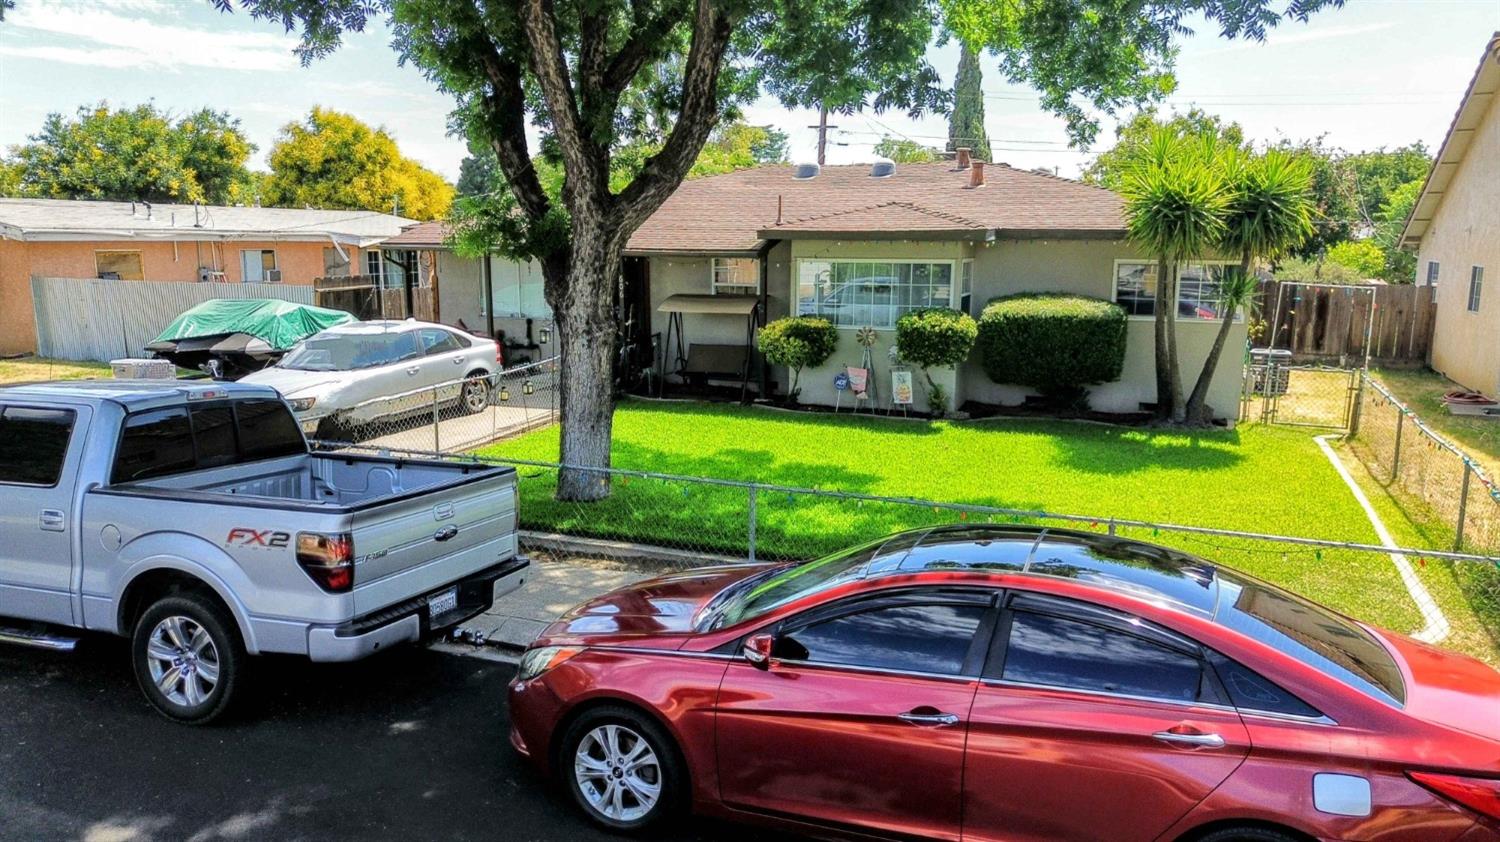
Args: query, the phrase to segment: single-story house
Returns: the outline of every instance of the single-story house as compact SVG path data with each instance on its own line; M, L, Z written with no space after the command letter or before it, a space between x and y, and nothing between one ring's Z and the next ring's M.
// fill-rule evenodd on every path
M386 265L419 265L430 268L432 276L428 281L436 290L435 301L439 320L477 333L502 337L510 345L536 349L544 328L550 325L552 314L543 294L543 278L540 265L536 261L520 262L493 255L484 260L460 258L449 244L450 226L442 222L425 222L411 226L379 245L387 255ZM491 295L489 302L484 299L484 274L486 261L490 272Z
M1500 35L1499 31L1490 38L1405 227L1401 243L1418 253L1417 282L1435 287L1437 305L1430 359L1431 367L1467 388L1494 396L1500 395L1500 292L1484 290L1487 270L1492 282L1500 275L1500 107L1494 103L1500 96Z
M183 205L71 200L0 198L0 355L35 351L37 342L31 278L97 278L124 281L146 281L311 284L315 278L336 275L380 275L389 270L376 244L397 234L414 221L385 213L363 211Z
M926 164L826 166L768 166L686 181L628 242L623 303L644 315L642 333L668 345L656 357L669 376L698 356L692 346L726 349L746 343L745 319L739 308L702 306L713 297L759 297L762 320L797 314L818 314L833 320L842 336L830 362L801 374L802 402L850 406L849 396L837 394L834 378L848 366L860 366L865 352L857 338L863 328L873 328L873 375L882 409L892 396L889 350L898 316L914 307L951 306L978 316L989 299L1022 292L1068 292L1119 302L1129 315L1126 362L1122 379L1092 388L1091 405L1103 411L1133 412L1156 400L1153 347L1156 265L1127 242L1121 197L1108 190L1045 173L991 164L946 161ZM1207 261L1182 267L1178 311L1178 346L1186 389L1190 389L1219 328L1213 286L1226 261ZM936 375L960 406L966 401L1014 405L1026 399L1026 388L993 383L973 361ZM1237 413L1246 329L1235 325L1213 379L1208 401L1218 417L1232 418ZM666 335L671 312L677 309L684 354ZM778 389L786 389L789 379L785 371L772 373ZM915 409L927 408L919 384Z

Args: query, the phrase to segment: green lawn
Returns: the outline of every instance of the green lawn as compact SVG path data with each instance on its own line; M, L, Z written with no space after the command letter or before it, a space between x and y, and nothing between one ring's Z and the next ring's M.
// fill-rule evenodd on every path
M1442 401L1444 392L1462 387L1430 369L1388 369L1374 370L1374 376L1434 430L1477 459L1492 477L1500 466L1500 419L1450 415Z
M1068 422L1005 420L931 423L780 412L712 404L627 402L614 417L615 467L939 501L1090 515L1102 521L1082 526L1102 530L1112 517L1374 543L1377 539L1364 514L1306 430L1245 424L1238 429L1183 433ZM745 491L640 479L619 481L610 500L598 505L561 504L551 499L555 477L548 470L523 468L523 520L527 526L715 551L743 553L748 509ZM1359 617L1403 631L1419 626L1419 617L1386 555L1316 549L1141 529L1122 533L1181 547L1279 583ZM898 529L961 519L957 513L920 506L856 502L777 493L759 495L757 525L761 554L804 558ZM483 455L555 461L558 430L549 428L482 450ZM1486 636L1477 632L1465 640L1480 644ZM1405 536L1417 541L1425 535L1415 530ZM1485 645L1464 646L1487 654Z
M13 360L0 360L0 385L51 380L71 380L97 378L106 380L112 376L111 368L107 363L81 362L35 358L26 358Z

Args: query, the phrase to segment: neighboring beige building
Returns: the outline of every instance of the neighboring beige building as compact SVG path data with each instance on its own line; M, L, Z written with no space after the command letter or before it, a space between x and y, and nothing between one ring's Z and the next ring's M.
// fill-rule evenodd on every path
M1500 31L1491 37L1403 233L1403 245L1418 250L1417 283L1435 286L1437 308L1430 362L1433 368L1465 387L1494 397L1500 394L1500 107L1493 103L1500 95Z
M835 375L862 362L863 350L855 338L862 327L875 328L874 367L880 409L889 404L895 319L908 308L951 305L977 316L990 299L1012 293L1059 291L1118 301L1130 314L1124 376L1118 381L1091 387L1091 404L1101 411L1131 412L1155 400L1153 344L1154 265L1126 243L1120 198L1108 190L1045 174L990 164L977 171L944 162L873 170L869 165L824 167L812 177L797 178L793 167L769 166L685 182L628 243L623 303L647 316L637 328L639 344L661 346L654 363L670 375L682 368L675 336L666 343L669 315L660 310L673 296L758 297L761 322L794 313L821 314L840 326L839 348L827 365L801 373L801 400L830 406L836 402ZM1186 388L1191 388L1221 321L1212 317L1215 277L1222 262L1184 268L1179 312L1178 344ZM737 312L688 312L680 316L687 369L746 345L746 319ZM1023 387L994 384L973 362L934 375L954 396L954 403L1019 404L1028 394ZM1212 382L1209 401L1219 418L1233 418L1238 407L1245 328L1234 327ZM712 300L677 298L694 310L713 311ZM915 372L917 410L926 409L920 373ZM786 371L772 371L775 389L790 386Z

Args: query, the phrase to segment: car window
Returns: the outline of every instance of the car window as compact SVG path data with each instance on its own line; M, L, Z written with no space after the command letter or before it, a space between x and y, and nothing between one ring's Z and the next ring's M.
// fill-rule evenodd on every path
M128 482L170 475L193 469L196 465L191 424L185 406L137 413L127 417L119 443L111 477L112 483Z
M1200 701L1206 676L1199 657L1104 625L1022 610L1012 613L1009 638L1003 661L1002 681L1179 702Z
M282 401L270 399L239 400L235 405L238 421L241 458L247 461L302 454L308 450L305 439L294 416Z
M196 466L200 468L217 467L235 462L238 454L234 414L233 410L227 403L211 406L195 407L190 414L196 449Z
M285 356L278 364L279 368L310 371L342 371L366 369L393 364L421 356L417 332L408 330L377 333L357 333L327 332L316 335L304 341Z
M1217 652L1209 651L1207 655L1233 705L1242 711L1278 714L1312 718L1318 718L1321 713L1291 693L1247 667Z
M75 421L75 413L70 410L14 407L0 408L0 483L7 483L42 486L55 486L60 478Z
M466 346L461 345L456 336L449 331L438 329L424 329L420 332L423 351L426 355L436 355L460 350Z
M1311 602L1277 588L1221 570L1218 578L1220 591L1216 621L1227 628L1269 645L1369 696L1389 704L1404 704L1405 689L1399 666L1385 647L1359 625Z
M874 608L812 624L783 634L777 641L777 657L814 663L940 674L961 674L965 658L987 607L981 604L901 604Z

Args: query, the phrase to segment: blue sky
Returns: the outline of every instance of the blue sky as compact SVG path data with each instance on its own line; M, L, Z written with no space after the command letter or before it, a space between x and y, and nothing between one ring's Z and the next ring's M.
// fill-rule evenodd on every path
M259 149L251 164L260 167L280 127L319 104L344 110L391 130L405 153L453 179L466 150L445 132L450 102L413 67L399 67L383 30L351 37L336 55L303 69L290 51L296 41L275 24L215 12L206 0L22 0L0 27L0 148L25 141L50 111L65 111L103 99L117 106L150 100L177 113L209 105L235 115ZM1500 26L1500 0L1350 0L1346 8L1322 12L1308 24L1284 24L1263 43L1224 41L1200 21L1197 35L1184 41L1178 65L1179 90L1167 107L1184 109L1192 103L1240 123L1257 140L1327 136L1328 143L1354 151L1423 141L1433 148L1440 142L1487 40ZM1064 175L1075 175L1092 155L1067 147L1061 121L1038 110L1030 91L1002 82L992 59L985 58L987 126L998 159L1022 167L1055 167ZM938 144L947 136L944 117L910 120L902 113L837 116L829 163L868 161L882 133ZM790 133L794 160L814 157L816 113L781 109L773 100L761 100L746 113L751 122L773 124ZM958 60L955 44L929 52L934 65L950 79ZM1113 136L1108 120L1099 147L1107 147Z

